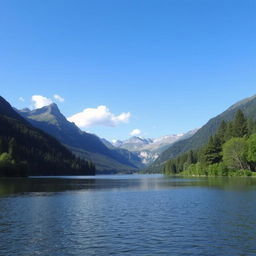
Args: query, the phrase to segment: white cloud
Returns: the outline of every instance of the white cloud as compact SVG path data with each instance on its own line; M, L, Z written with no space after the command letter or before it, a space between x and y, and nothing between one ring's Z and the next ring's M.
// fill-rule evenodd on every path
M43 97L45 96L37 95L33 95L32 97L32 101L34 105L33 107L36 109L39 108L43 108L41 107L47 106L53 103L53 101L49 98Z
M131 131L130 135L133 136L137 136L141 134L141 130L139 129L135 129Z
M53 96L56 101L57 99L57 101L62 103L63 101L64 103L65 99L59 95L56 94Z
M24 101L26 100L22 97L19 97L19 101L25 102Z
M83 110L83 111L76 114L68 118L69 122L74 122L77 126L81 128L85 128L95 126L103 126L114 127L118 125L118 124L130 122L129 121L131 115L129 112L125 113L121 113L120 115L116 115L110 112L108 108L106 106L102 105L95 108L88 108Z

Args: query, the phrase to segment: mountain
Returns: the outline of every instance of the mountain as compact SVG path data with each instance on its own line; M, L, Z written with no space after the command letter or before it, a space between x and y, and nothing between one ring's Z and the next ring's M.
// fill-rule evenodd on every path
M114 140L111 142L113 143L109 142L110 143L114 146L117 147L119 147L124 143L120 140Z
M67 147L78 156L84 159L89 160L95 163L97 171L107 173L119 171L126 171L136 170L138 166L135 161L132 161L126 153L122 152L118 149L108 147L95 135L81 131L75 124L68 121L60 111L57 105L53 103L51 105L38 109L33 110L25 109L19 111L20 114L29 122L34 126L53 136Z
M139 137L134 136L126 140L122 141L115 141L114 140L113 145L120 148L126 149L130 151L137 152L135 151L140 151L144 146L149 144L153 142L151 139L147 139Z
M158 153L159 154L166 150L169 146L178 141L186 139L192 136L198 129L194 129L186 133L176 134L163 136L158 138L152 139L152 143L149 144L144 146L143 150L149 150L152 152Z
M256 95L251 97L244 99L236 103L230 107L225 111L219 115L211 119L191 137L185 140L179 141L173 144L158 157L151 167L151 169L160 168L168 160L176 157L183 153L193 149L197 149L206 144L210 137L210 136L215 134L222 120L227 121L227 122L233 120L236 113L238 109L241 109L245 115L249 118L256 119Z
M144 168L145 166L145 165L141 159L141 158L137 152L132 152L126 149L122 148L115 147L112 143L107 140L103 138L100 138L100 139L109 149L114 150L125 157L125 158L129 159L129 160L131 163L139 168Z
M58 142L55 138L34 127L18 114L4 98L0 96L0 172L0 176L15 176L38 175L93 175L95 172L94 166L83 160L77 158L65 147Z
M116 147L110 142L104 138L100 138L101 142L107 147L110 149L116 149Z
M141 161L144 165L148 165L158 158L159 155L172 144L177 141L185 139L190 137L198 130L192 130L187 133L183 134L172 135L168 135L153 139L149 138L143 138L134 136L126 140L122 141L114 141L112 142L114 146L119 148L121 149L125 149L130 151L137 155L141 160Z

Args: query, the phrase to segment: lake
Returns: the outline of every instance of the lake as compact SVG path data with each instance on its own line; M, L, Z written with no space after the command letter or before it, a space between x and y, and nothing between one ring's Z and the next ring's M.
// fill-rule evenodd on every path
M30 256L34 255L43 256L76 256L127 255L131 256L142 255L185 255L189 256L208 255L217 256L256 255L256 178L175 178L158 175L109 175L111 176L79 177L0 179L0 255L7 256Z

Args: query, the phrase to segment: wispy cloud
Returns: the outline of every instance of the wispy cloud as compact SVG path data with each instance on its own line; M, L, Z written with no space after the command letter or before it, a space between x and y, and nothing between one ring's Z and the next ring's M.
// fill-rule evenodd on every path
M69 122L74 122L77 126L81 128L85 128L95 126L103 126L114 127L122 123L128 123L131 116L129 112L116 115L110 112L110 111L106 106L102 105L95 108L87 108L80 112L68 118Z
M140 129L133 129L130 133L131 136L137 136L141 134L142 133Z
M22 97L19 97L19 101L24 102L26 100Z
M64 103L65 99L59 95L57 94L56 94L53 96L56 101L57 99L57 101L62 103L63 101Z

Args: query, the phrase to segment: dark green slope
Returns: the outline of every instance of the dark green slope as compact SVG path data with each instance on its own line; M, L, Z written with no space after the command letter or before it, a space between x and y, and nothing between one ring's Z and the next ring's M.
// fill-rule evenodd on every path
M109 172L120 171L126 171L135 170L137 167L136 162L131 161L124 153L117 150L108 148L97 136L81 131L75 124L68 121L61 113L55 103L50 105L39 109L32 110L26 109L19 111L22 116L34 126L40 129L53 136L70 149L74 153L84 159L93 161L96 165L97 171Z
M229 121L233 120L234 116L238 109L241 109L247 117L251 118L256 119L256 96L252 96L241 101L233 105L224 112L217 116L211 119L200 129L190 138L182 141L177 142L170 147L159 156L150 168L153 170L159 168L168 160L176 157L185 152L190 150L199 148L205 144L209 140L210 136L215 134L222 120Z
M40 130L35 128L14 111L11 106L4 98L0 97L0 176L41 175L91 175L95 173L94 167L87 162L77 158L65 147L59 143L56 139Z
M0 97L0 115L11 118L18 120L24 123L29 124L29 123L15 111L13 109L9 103L1 96Z

